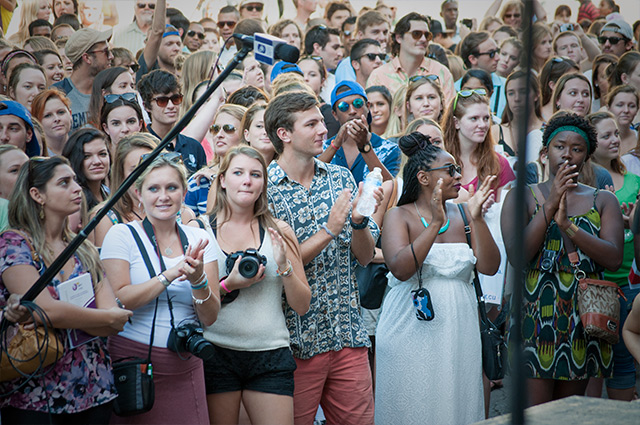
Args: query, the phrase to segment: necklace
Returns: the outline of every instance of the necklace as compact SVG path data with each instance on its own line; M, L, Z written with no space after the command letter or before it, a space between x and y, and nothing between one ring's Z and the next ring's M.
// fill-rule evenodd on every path
M169 247L165 248L164 251L165 255L169 256L173 254L172 248L171 250Z
M421 214L417 206L416 202L414 202L414 205L416 209L418 216L419 216L422 223L425 228L428 228L429 224L426 220ZM449 217L448 219L447 217L447 221L444 226L442 226L438 232L438 234L441 234L447 231L449 227L450 223Z

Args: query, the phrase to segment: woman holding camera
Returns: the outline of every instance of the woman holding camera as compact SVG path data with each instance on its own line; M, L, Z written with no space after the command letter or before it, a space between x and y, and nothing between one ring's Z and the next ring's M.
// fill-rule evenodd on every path
M132 356L147 359L151 332L153 332L151 359L155 389L155 401L152 411L127 418L114 417L111 423L207 423L207 416L203 364L201 359L186 352L175 352L169 349L168 340L175 330L188 328L183 325L201 321L206 327L215 322L220 306L217 262L215 256L216 244L205 231L177 224L177 218L186 190L186 170L177 152L160 154L136 181L136 193L147 217L143 220L114 225L105 236L101 252L101 257L115 293L121 304L134 311L132 321L126 324L123 332L108 341L114 360ZM143 251L148 255L153 271L146 268ZM180 340L177 351L185 351L184 340ZM140 239L138 244L134 234Z
M283 291L289 307L302 316L308 310L311 296L300 254L300 248L293 230L283 221L274 219L267 207L267 171L265 161L261 153L248 145L231 148L222 161L214 184L216 200L213 209L200 218L198 225L207 228L219 243L214 249L219 263L220 288L223 304L217 322L205 329L204 336L215 345L215 354L211 361L204 362L210 423L215 424L238 423L240 401L244 405L253 424L264 423L293 424L293 375L296 365L289 346L289 336L282 304Z

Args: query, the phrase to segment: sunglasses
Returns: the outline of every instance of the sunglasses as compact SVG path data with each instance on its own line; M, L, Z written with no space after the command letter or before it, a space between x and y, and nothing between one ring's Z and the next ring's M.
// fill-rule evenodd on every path
M474 56L480 56L487 55L492 59L498 54L500 53L500 49L496 49L486 52L479 53L481 52L479 52L474 54Z
M104 96L104 99L106 103L110 104L115 102L120 99L131 102L136 100L137 97L135 93L131 93L115 94L108 94Z
M521 14L517 14L518 13L514 14L505 14L504 17L507 18L520 18L521 16Z
M342 32L344 33L343 34L347 37L348 37L354 32L352 31L346 30Z
M234 28L236 26L236 22L234 21L219 21L218 23L217 21L217 26L221 29L226 26L230 28Z
M432 38L432 33L428 31L414 30L415 31L410 31L410 33L413 39L417 41L421 39L424 36L427 41L430 41Z
M434 74L430 74L426 75L416 75L409 78L409 81L412 82L420 81L420 80L424 79L435 82L439 82L439 76Z
M210 129L214 135L219 133L221 129L226 133L228 134L232 134L236 131L236 127L234 125L230 124L225 124L221 126L217 124L212 125Z
M361 58L366 57L371 61L375 61L376 58L378 58L382 61L385 61L386 59L386 54L382 53L377 54L375 53L365 53L356 59L356 60L360 60Z
M157 105L162 108L166 107L167 106L169 101L171 101L173 105L177 106L181 104L183 100L183 95L181 94L175 94L171 96L158 96L151 99L152 101L156 101Z
M451 177L455 177L456 173L461 174L462 169L460 165L454 164L450 164L445 166L427 169L424 171L434 171L444 169L448 169L449 174Z
M162 152L153 160L156 161L160 159L173 163L182 163L182 155L178 152ZM148 158L152 154L148 153L140 156L139 164Z
M357 97L359 98L354 99L352 103L351 104L354 108L359 109L360 109L364 106L365 102L363 98ZM349 105L346 101L342 101L337 104L337 109L342 112L347 112L349 109Z
M107 56L109 56L110 52L110 50L107 46L107 48L99 50L89 51L86 52L89 54L93 54L102 53L106 55Z
M299 58L298 63L299 63L304 60L311 59L318 62L323 63L323 58L320 56L304 55Z
M145 7L150 9L153 10L155 9L155 4L153 3L146 4L144 3L137 3L137 7L140 9L144 9Z
M263 11L263 5L258 4L256 5L249 5L244 7L247 11L252 12L254 11L261 12Z
M613 37L599 36L598 39L599 43L603 45L604 45L608 40L611 45L615 45L619 43L621 41L625 40L624 38L620 37Z
M193 30L191 30L187 32L187 34L189 37L193 37L197 35L197 36L200 40L204 40L205 36L205 34L203 33L197 32Z
M453 108L454 112L456 110L457 104L459 97L462 97L467 98L471 96L475 93L480 95L485 96L487 95L487 91L484 89L475 89L471 90L466 90L458 91L454 99Z
M133 63L126 65L122 65L122 66L130 68L132 72L136 73L139 69L140 67L138 63L134 62Z

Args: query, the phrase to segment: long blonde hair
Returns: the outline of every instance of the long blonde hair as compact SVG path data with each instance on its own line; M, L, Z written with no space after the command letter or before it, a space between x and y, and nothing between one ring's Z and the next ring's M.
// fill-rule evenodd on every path
M188 56L184 62L181 74L181 81L184 95L182 103L180 107L180 116L184 115L194 103L193 98L193 93L200 82L208 79L215 57L215 53L208 51L198 51Z
M14 229L24 231L30 236L35 250L48 266L55 260L54 252L45 239L45 230L46 215L42 220L40 216L41 206L31 197L29 192L32 187L43 193L48 182L53 178L56 168L62 165L71 167L69 162L66 158L59 156L48 158L32 158L21 167L9 204L8 216L10 227ZM77 249L76 254L83 265L90 273L95 287L103 278L104 272L97 249L91 242L85 240ZM68 219L65 219L62 234L63 241L70 242L76 235L68 228Z
M37 19L37 13L39 9L41 0L22 0L19 8L20 12L20 22L18 31L13 36L9 37L9 41L22 46L26 39L29 38L29 26L33 21Z

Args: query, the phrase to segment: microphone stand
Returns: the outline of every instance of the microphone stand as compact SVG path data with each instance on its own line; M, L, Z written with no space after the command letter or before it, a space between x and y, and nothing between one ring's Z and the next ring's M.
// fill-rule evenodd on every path
M137 166L103 207L96 215L76 236L25 294L21 299L21 305L28 301L33 301L40 292L45 289L48 284L62 268L77 249L94 229L106 214L133 184L142 173L168 145L171 140L175 139L191 120L199 109L233 70L242 62L254 46L245 43L223 71L179 121L169 132L155 149ZM11 323L3 318L0 324L0 332L4 331Z

